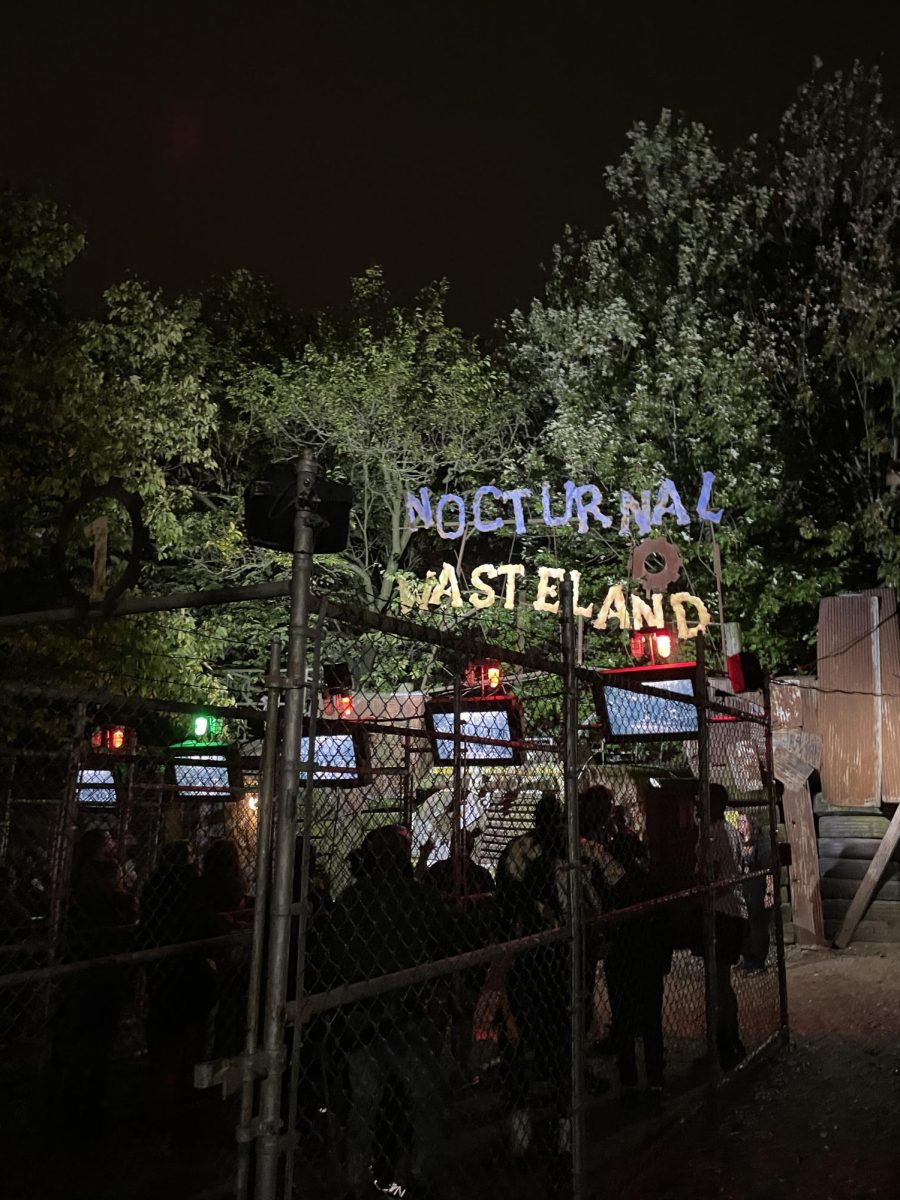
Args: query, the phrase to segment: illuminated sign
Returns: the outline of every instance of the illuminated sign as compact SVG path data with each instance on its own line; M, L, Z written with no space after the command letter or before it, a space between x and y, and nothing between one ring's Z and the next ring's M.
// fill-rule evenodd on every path
M498 532L509 523L519 535L526 530L526 501L530 508L537 511L546 526L556 528L576 522L578 534L588 533L592 523L608 530L614 525L613 508L617 512L618 534L630 537L635 529L643 538L662 525L666 516L674 517L677 526L690 526L691 518L673 481L664 478L654 499L650 490L640 491L638 500L629 490L621 490L607 497L606 507L611 511L604 511L604 495L595 483L577 484L571 480L566 481L561 502L554 502L549 483L544 482L538 494L526 486L504 490L492 484L478 487L469 505L460 494L446 493L434 499L429 488L406 493L407 524L411 531L434 529L439 537L449 540L461 538L468 526L480 533ZM719 524L724 511L711 509L715 474L704 471L695 511L699 520Z
M593 628L599 631L607 629L609 620L614 620L620 630L665 627L664 601L675 618L678 639L683 640L695 637L710 624L710 613L701 599L687 592L677 592L667 595L654 593L646 600L635 594L627 596L622 584L610 586L595 615L594 603L582 604L580 594L581 572L560 567L542 566L537 569L532 606L535 611L556 614L559 610L559 585L567 576L573 583L573 614L591 621ZM419 591L402 577L398 577L401 610L408 612L415 608L424 611L438 607L448 600L451 608L463 608L466 604L476 609L488 609L501 597L504 609L511 610L516 607L519 585L526 577L524 564L480 564L471 571L470 589L465 597L454 564L443 562L441 572L429 571ZM692 622L688 616L688 606L694 609L695 617Z

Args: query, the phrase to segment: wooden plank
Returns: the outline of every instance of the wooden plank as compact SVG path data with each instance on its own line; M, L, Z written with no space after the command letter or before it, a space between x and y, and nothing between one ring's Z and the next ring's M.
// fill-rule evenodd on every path
M842 949L850 943L856 928L865 913L880 882L885 867L900 844L900 807L898 807L853 901L841 928L834 940L835 946Z
M873 805L862 808L848 808L842 805L829 803L821 793L817 793L813 801L813 809L816 816L827 815L864 815L876 816L883 815L880 805Z
M783 794L783 807L787 837L791 847L792 861L790 876L793 922L798 943L802 945L818 945L824 943L824 927L819 877L819 860L811 798L808 786L795 791L786 788Z
M871 858L866 859L832 858L820 858L820 878L824 880L828 879L861 881L865 877ZM890 881L900 879L900 862L893 858L886 866L882 877L883 881Z
M877 899L872 901L865 913L866 919L875 921L900 922L900 902L886 899ZM823 912L825 921L838 920L844 920L854 900L842 898L823 898Z
M841 838L882 839L889 825L888 819L882 815L848 815L824 815L819 818L818 829L820 838Z
M882 842L878 839L819 839L818 848L820 857L838 859L856 859L871 861L875 856ZM900 845L891 853L891 859L900 860Z
M860 886L860 880L823 877L821 881L821 889L823 900L823 906L827 907L828 900L839 900L846 901L849 908L849 901L853 899ZM876 894L875 904L880 900L896 902L900 902L900 881L882 882Z

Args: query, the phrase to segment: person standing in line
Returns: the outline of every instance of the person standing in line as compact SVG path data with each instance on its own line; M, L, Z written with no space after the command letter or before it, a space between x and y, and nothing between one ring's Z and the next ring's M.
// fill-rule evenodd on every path
M667 914L663 907L642 911L611 926L603 964L612 1015L611 1038L616 1054L623 1101L637 1097L638 1078L636 1040L642 1039L647 1085L652 1095L663 1093L665 1060L663 1029L663 1005L665 978L671 969L673 949ZM626 874L614 887L604 889L604 911L619 910L647 904L659 895L658 885L653 875L646 847L636 832L629 827L621 813L614 814L608 830L600 839Z
M151 962L146 969L148 1003L145 1034L151 1071L154 1122L165 1141L176 1136L188 1140L194 1133L192 1124L196 1114L196 1094L193 1087L193 1066L203 1058L206 1026L216 1000L216 973L214 963L202 951L191 954L177 954ZM141 899L140 942L145 948L170 947L215 936L215 918L206 905L199 872L192 860L188 842L178 841L163 846L157 866L144 888Z
M698 863L704 880L709 854L713 883L735 880L737 886L717 888L714 899L716 946L717 1021L716 1039L720 1064L724 1071L731 1070L747 1056L740 1037L738 1004L731 977L731 969L739 962L747 930L747 908L740 879L742 874L740 837L736 829L726 822L725 815L729 800L727 791L721 784L710 784L710 832L708 845L698 842Z
M774 879L771 870L772 861L769 840L755 828L747 814L741 813L738 819L738 832L740 837L742 870L746 876L763 870L771 872L763 878L759 876L745 879L742 887L748 913L748 923L743 949L743 969L750 974L759 974L765 971L770 942L770 922L775 898Z
M341 1009L337 1032L345 1054L350 1093L350 1110L347 1123L346 1164L349 1200L378 1195L372 1174L373 1154L378 1159L376 1140L381 1109L400 1106L396 1088L398 1084L409 1111L409 1143L402 1148L408 1164L406 1190L418 1200L433 1196L446 1087L440 1062L440 1036L429 1014L430 983L419 983L354 1002ZM414 878L409 833L401 826L383 826L368 833L361 846L350 855L353 881L338 897L328 914L324 960L331 977L322 982L335 986L372 980L455 954L461 947L457 924L434 888Z

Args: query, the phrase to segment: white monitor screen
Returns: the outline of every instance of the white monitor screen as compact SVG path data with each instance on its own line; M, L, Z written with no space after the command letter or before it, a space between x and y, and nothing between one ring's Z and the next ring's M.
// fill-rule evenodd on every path
M352 733L324 734L315 738L315 765L316 769L313 773L313 782L357 783L358 772L355 745ZM310 740L307 735L301 738L300 753L300 780L305 783L307 777L305 767L309 759Z
M184 760L175 764L175 779L178 789L183 791L191 798L220 798L231 793L228 769L224 755L179 755Z
M509 712L506 708L493 709L486 708L460 711L460 733L462 737L473 736L497 739L510 743L512 739ZM510 745L495 745L472 742L461 742L461 759L469 758L483 760L514 761L514 747ZM452 711L433 713L433 726L436 734L454 732L454 715ZM454 742L438 739L435 743L435 759L441 763L451 763L454 757Z
M108 805L115 805L117 801L113 774L110 770L83 769L78 771L77 790L77 802L83 804Z
M643 696L638 692L606 685L603 690L611 737L671 736L680 737L697 733L698 729L697 709L693 704L666 700L656 696ZM689 678L643 681L645 685L693 699L693 681Z

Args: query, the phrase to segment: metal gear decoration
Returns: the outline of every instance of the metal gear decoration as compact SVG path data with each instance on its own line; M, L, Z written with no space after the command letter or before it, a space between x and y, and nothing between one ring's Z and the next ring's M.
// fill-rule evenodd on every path
M141 566L149 547L149 535L142 517L143 500L139 495L126 489L120 479L113 478L101 486L85 481L78 497L64 507L60 517L57 544L57 554L62 585L77 607L89 608L93 598L88 596L69 579L66 567L66 551L74 532L79 513L94 500L105 498L114 500L126 510L131 526L131 545L127 553L127 564L123 572L105 589L101 598L97 598L104 612L112 611L118 598L137 582Z
M653 538L642 541L632 552L629 562L629 574L631 579L641 584L648 598L654 592L663 591L678 579L683 565L683 559L677 547L665 538ZM663 560L663 567L655 572L647 569L648 558L655 555Z

